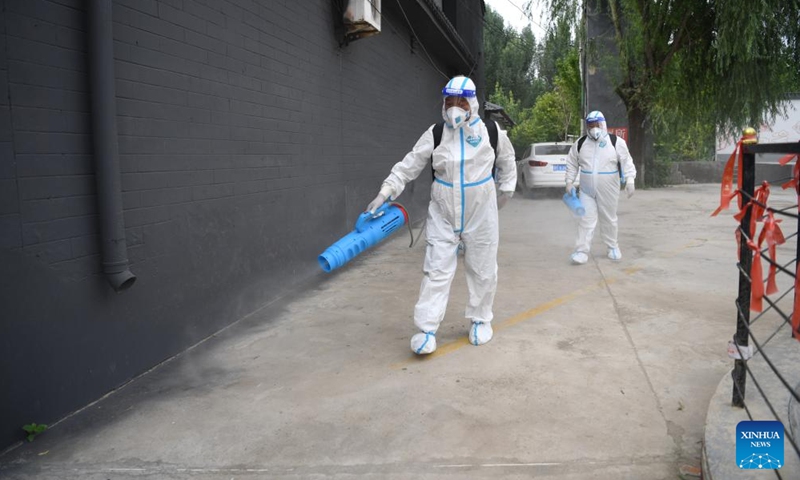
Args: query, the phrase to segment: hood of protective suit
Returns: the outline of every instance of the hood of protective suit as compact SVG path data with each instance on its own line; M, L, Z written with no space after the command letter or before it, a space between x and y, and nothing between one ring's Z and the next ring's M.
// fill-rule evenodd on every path
M593 111L588 114L586 118L586 122L587 126L586 131L588 138L596 141L600 141L608 136L607 125L606 121L602 112L598 111ZM588 123L594 123L599 121L599 132L594 132L592 128L591 131L588 127Z
M466 98L470 106L469 118L461 127L467 127L471 124L474 124L475 120L479 118L479 106L476 94L475 85L473 81L467 77L459 76L450 80L444 88L442 94L442 117L447 126L451 126L450 121L445 104L445 99L449 96L454 96Z

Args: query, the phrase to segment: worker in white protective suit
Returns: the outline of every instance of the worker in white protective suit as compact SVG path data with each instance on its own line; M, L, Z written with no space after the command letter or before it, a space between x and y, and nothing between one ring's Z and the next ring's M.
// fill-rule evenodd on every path
M607 257L614 261L620 261L622 256L618 243L618 229L617 210L621 184L624 180L624 188L629 198L634 194L636 170L625 140L619 137L614 138L609 136L605 119L600 111L593 111L586 118L587 135L574 143L568 156L566 175L566 191L570 194L575 188L575 182L580 174L580 198L586 214L580 218L575 248L570 258L573 264L583 265L588 261L594 232L599 216L601 237L607 248Z
M489 342L493 335L491 324L493 318L492 307L497 285L497 254L499 237L498 212L513 195L516 184L516 171L514 150L505 132L498 128L497 156L491 144L487 128L480 117L475 85L468 77L459 76L450 80L443 90L442 116L445 122L440 143L434 150L434 125L427 129L410 152L394 166L382 185L379 194L367 207L367 211L373 212L386 201L398 198L407 184L418 177L432 159L434 175L426 225L427 245L423 268L424 275L414 313L414 323L420 331L411 338L411 349L417 354L429 354L436 350L436 333L445 314L451 284L456 271L458 250L463 247L468 294L465 316L472 322L469 332L470 344L481 345ZM496 164L496 178L491 174Z

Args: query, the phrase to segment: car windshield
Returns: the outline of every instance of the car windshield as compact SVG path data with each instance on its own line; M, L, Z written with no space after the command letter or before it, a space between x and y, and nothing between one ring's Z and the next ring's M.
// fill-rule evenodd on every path
M536 145L534 149L535 150L534 155L568 155L572 144L560 144L558 145Z

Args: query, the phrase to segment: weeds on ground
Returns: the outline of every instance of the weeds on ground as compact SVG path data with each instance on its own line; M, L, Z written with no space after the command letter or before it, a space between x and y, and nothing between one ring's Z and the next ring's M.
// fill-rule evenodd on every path
M40 424L32 423L30 424L25 424L22 428L27 434L26 438L30 442L32 442L36 436L43 432L47 429L47 424Z

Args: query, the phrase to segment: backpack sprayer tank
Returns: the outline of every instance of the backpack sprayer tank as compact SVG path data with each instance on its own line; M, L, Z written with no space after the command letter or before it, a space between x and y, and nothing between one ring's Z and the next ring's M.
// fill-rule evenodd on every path
M359 215L355 225L355 229L329 247L317 258L321 267L326 273L340 267L364 251L379 243L408 222L408 215L403 207L395 203L385 203L377 209L374 215L369 212L365 212Z

